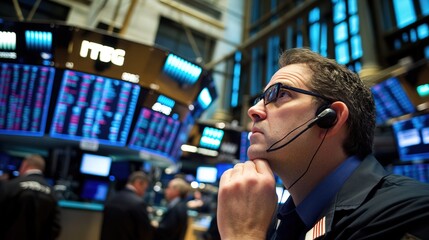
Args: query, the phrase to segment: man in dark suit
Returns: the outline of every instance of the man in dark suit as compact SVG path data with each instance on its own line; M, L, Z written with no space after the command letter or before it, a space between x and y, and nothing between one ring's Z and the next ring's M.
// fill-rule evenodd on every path
M272 239L429 239L429 185L407 177L391 174L380 164L373 154L374 131L376 124L376 114L374 101L371 91L359 77L347 68L308 49L307 48L287 49L280 57L279 62L280 68L273 76L263 92L249 109L248 114L252 121L251 126L250 146L247 151L249 161L237 164L222 175L219 186L217 213L219 231L222 239L266 239L267 232L272 232ZM291 195L276 213L277 202L274 173L281 179L284 186Z
M136 171L129 176L127 183L124 189L120 191L107 201L104 208L101 235L101 239L105 240L112 239L117 240L119 239L124 240L129 239L136 240L140 239L149 240L153 239L153 228L148 217L147 206L143 201L143 197L149 184L149 180L146 174L141 171Z
M168 202L168 207L167 211L163 214L162 218L155 233L155 240L183 240L185 237L188 224L187 205L186 198L190 188L189 184L184 180L180 178L175 178L170 181L165 191L165 198Z
M60 223L60 210L52 189L42 174L45 167L45 161L40 155L30 155L23 160L19 170L20 176L4 184L0 197L0 239L30 239L34 240L41 239L55 239L59 236L61 228Z

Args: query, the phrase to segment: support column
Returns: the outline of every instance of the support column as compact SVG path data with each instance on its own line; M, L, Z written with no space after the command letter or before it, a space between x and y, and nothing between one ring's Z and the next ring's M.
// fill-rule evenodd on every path
M363 53L362 60L362 69L359 73L362 80L366 82L370 86L375 84L374 80L380 71L381 69L377 58L376 39L375 40L372 18L369 9L369 5L367 0L358 0L358 7L359 23L361 39Z

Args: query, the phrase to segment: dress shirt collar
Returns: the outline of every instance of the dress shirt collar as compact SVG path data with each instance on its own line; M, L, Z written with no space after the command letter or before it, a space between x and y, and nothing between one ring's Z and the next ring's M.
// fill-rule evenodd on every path
M179 203L181 199L179 198L181 197L177 197L175 198L169 202L168 207L168 208L172 208L173 207L178 203Z
M26 171L23 175L26 176L24 175L37 174L42 175L42 171L38 169L30 169Z
M138 193L137 192L136 188L132 185L130 184L126 184L126 188L134 192L134 193Z
M290 196L284 206L280 210L280 217L287 215L291 211L296 210L301 219L308 228L312 228L326 207L332 200L348 178L359 165L361 161L356 156L352 156L347 159L332 172L321 181L309 194L296 208Z

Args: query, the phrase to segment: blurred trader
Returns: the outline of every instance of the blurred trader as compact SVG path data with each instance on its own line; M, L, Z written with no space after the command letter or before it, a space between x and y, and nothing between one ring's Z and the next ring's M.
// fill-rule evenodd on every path
M106 240L110 239L115 240L125 240L129 239L136 240L149 240L153 239L154 230L152 226L148 215L147 206L143 201L143 197L149 185L149 179L145 173L141 171L137 171L132 173L129 177L125 188L117 193L105 203L103 215L103 220L101 232L101 239Z
M280 68L273 76L262 94L247 112L253 123L248 152L249 161L235 165L233 169L227 170L221 178L218 202L218 225L222 239L265 239L268 231L275 231L271 239L429 239L429 185L418 182L410 178L389 174L373 156L372 152L375 123L375 108L370 89L366 87L356 74L332 60L323 57L307 49L289 49L280 56ZM291 196L279 210L273 225L269 226L277 204L273 172L279 176Z
M22 162L19 170L20 176L5 183L0 194L0 239L31 239L37 240L56 239L60 234L61 229L60 220L60 210L52 188L45 179L42 174L45 167L45 161L40 155L28 155Z
M168 203L167 211L163 215L161 220L159 223L155 233L155 240L183 240L185 237L188 224L187 203L186 199L190 188L189 184L183 179L179 178L174 178L169 182L164 194L166 199Z
M196 189L193 193L193 199L189 200L187 203L187 205L188 209L197 211L203 213L210 213L210 200L206 197L205 197L201 191L197 190Z

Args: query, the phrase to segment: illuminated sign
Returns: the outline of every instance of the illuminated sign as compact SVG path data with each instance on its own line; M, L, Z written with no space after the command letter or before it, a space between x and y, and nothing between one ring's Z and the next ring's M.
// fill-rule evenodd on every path
M14 52L0 52L0 58L9 59L15 59L17 58L17 54Z
M16 52L9 52L11 51L15 51L16 49L16 33L12 32L10 32L0 31L0 50L3 50L7 52L0 51L0 58L9 59L15 59L18 57L17 56Z
M175 101L163 95L160 95L158 98L156 103L152 106L152 110L163 113L163 114L167 115L167 116L171 114L172 108L174 107L175 103Z
M203 131L202 136L200 140L200 146L203 147L214 149L218 149L221 144L222 139L224 135L224 131L223 130L210 127L205 127Z
M16 34L13 32L8 32L0 31L0 50L14 51L16 48Z
M418 95L422 97L429 96L429 84L422 84L424 85L420 85L417 87L417 91Z
M50 52L52 47L52 33L50 32L36 31L25 31L25 37L27 49L31 50L40 51Z
M89 56L92 60L98 60L106 63L110 62L115 65L120 66L124 65L125 56L126 52L122 49L115 49L112 47L103 45L98 43L92 42L86 41L88 40L83 40L81 45L80 54L81 57L85 58Z
M139 81L140 76L137 74L127 73L129 72L123 72L121 77L122 79L123 80L135 83L138 83Z
M163 72L181 84L188 85L193 85L199 78L202 71L201 67L183 59L173 54L169 54L167 58L163 68Z
M212 100L213 101L208 89L206 88L204 88L200 93L197 99L198 99L198 101L204 110L205 109L211 104Z

